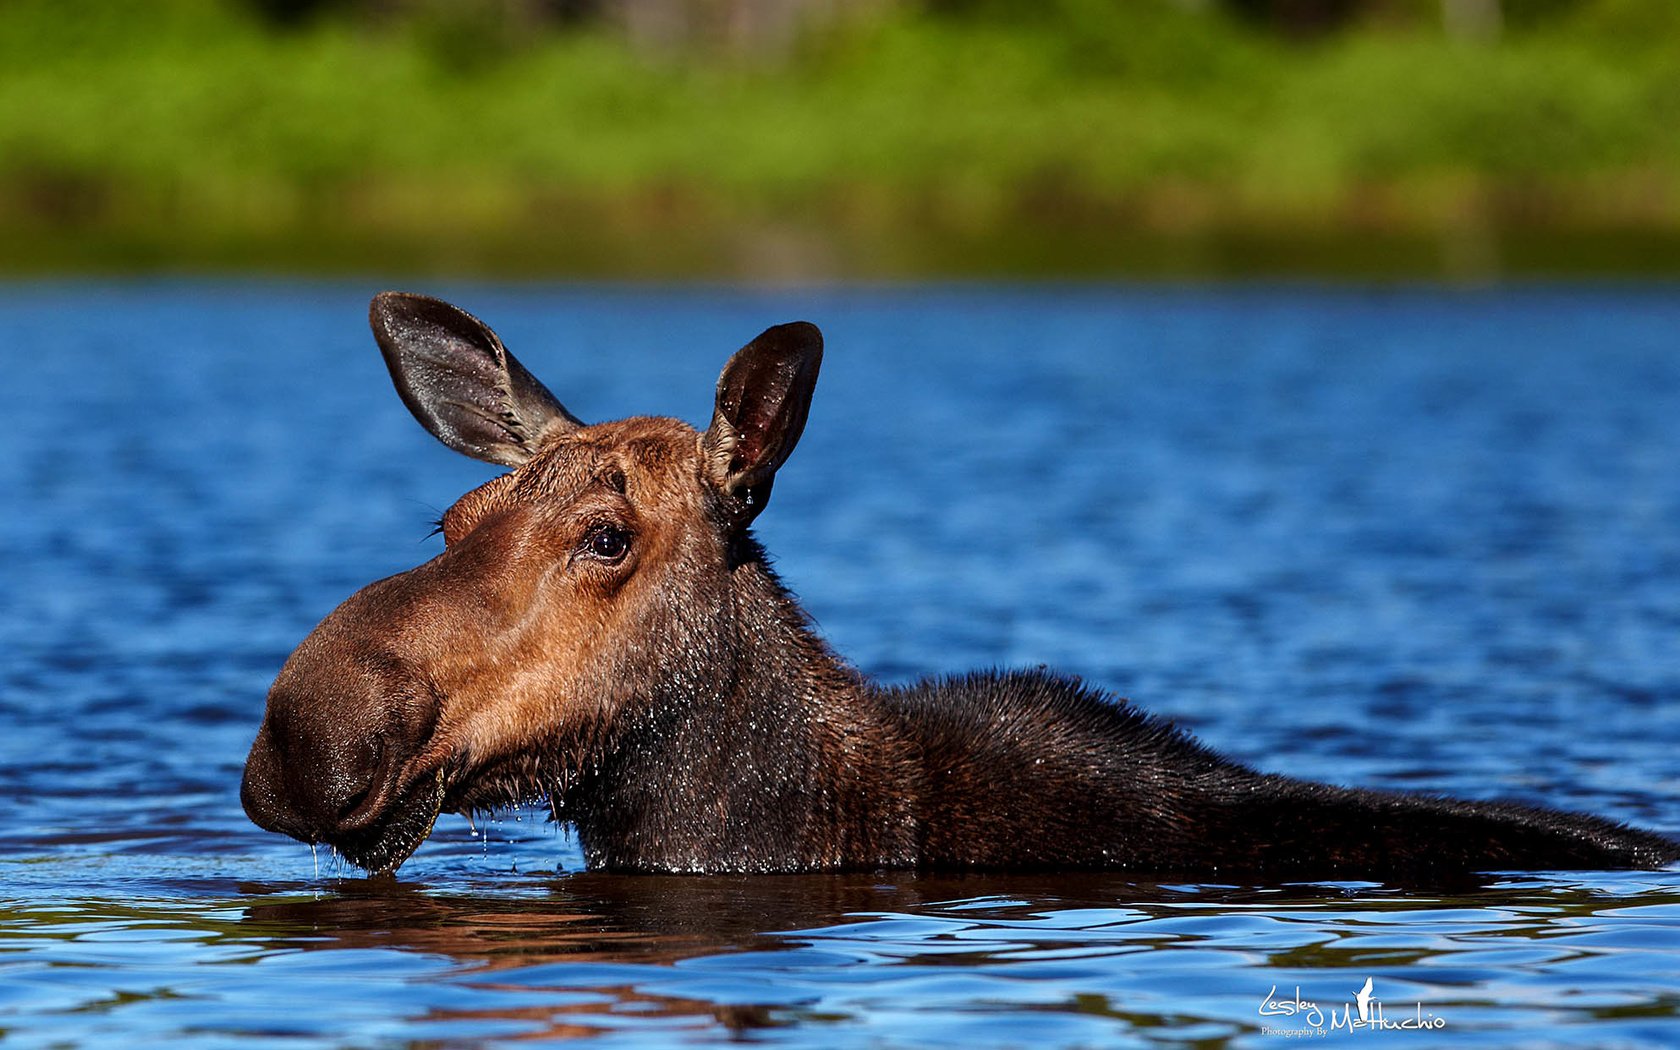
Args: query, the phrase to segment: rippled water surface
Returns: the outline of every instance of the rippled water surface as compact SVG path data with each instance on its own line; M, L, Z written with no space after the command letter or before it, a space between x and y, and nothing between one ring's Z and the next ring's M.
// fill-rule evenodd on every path
M236 786L268 683L293 644L355 587L433 555L430 520L491 471L435 445L393 396L363 319L371 285L161 284L0 287L0 653L0 1044L461 1046L571 1037L644 1045L745 1040L820 1045L1278 1045L1318 1023L1332 1040L1442 1045L1670 1046L1680 1042L1680 872L1499 875L1463 887L1159 885L1110 876L653 878L583 873L576 842L529 809L477 827L449 816L395 880L372 881L246 822ZM747 292L467 287L439 289L493 322L524 361L587 420L652 411L703 422L726 355L768 324L802 315L823 325L830 348L810 423L758 531L828 637L866 671L893 681L983 665L1053 665L1131 697L1250 763L1304 777L1566 805L1680 833L1680 291L1537 289L1500 293L954 289ZM1372 1007L1398 1030L1338 1028L1369 978Z

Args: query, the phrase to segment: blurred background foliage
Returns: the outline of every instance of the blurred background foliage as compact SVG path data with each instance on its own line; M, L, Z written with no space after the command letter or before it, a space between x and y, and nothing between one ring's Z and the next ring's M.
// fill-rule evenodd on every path
M68 0L0 0L0 267L12 272L242 268L301 271L348 269L542 275L812 277L995 274L1188 273L1502 274L1508 272L1680 272L1680 3L1675 0Z

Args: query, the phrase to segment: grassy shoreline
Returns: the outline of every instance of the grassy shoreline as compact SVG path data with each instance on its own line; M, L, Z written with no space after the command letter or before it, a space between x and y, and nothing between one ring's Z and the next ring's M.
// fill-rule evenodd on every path
M752 278L1248 273L1490 277L1506 274L1680 273L1680 15L1633 0L1588 1L1577 16L1488 45L1467 45L1430 32L1361 30L1307 46L1274 39L1221 19L1147 3L1095 8L1103 17L1013 24L898 14L813 42L782 61L740 65L701 56L653 61L601 32L550 32L528 40L467 43L422 25L378 30L341 20L278 32L215 0L60 5L14 0L0 18L0 273L240 268L300 272L379 268L433 273Z
M1680 277L1680 232L1630 229L1424 231L1391 233L1213 230L1164 234L1098 227L1089 229L1002 226L979 233L942 230L863 231L819 226L703 227L686 222L665 228L534 227L452 232L357 227L195 231L98 228L92 231L0 229L10 248L0 255L0 279L93 275L241 273L280 276L349 276L378 272L394 277L693 281L719 280L769 285L881 280L1002 279L1069 280L1329 279L1359 282L1424 280L1474 284L1507 280L1661 278Z

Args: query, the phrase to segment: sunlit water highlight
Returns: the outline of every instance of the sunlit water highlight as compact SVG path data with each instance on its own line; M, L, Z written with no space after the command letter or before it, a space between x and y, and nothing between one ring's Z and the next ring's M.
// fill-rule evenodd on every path
M1431 1032L1328 1030L1330 1042L1669 1046L1680 1040L1680 873L1508 875L1461 887L1154 885L1109 876L637 879L582 872L577 846L536 807L480 824L447 816L395 882L377 882L246 822L236 782L268 682L294 643L345 594L435 553L429 520L489 471L435 446L393 397L362 319L372 286L164 283L0 288L0 499L7 529L0 604L0 1041L8 1045L478 1045L577 1035L637 1045L743 1040L821 1045L1279 1045L1293 1031L1346 1012L1367 979L1385 1018L1439 1018ZM830 349L810 426L758 530L830 639L865 670L893 681L977 666L1050 664L1131 696L1247 762L1301 777L1545 802L1680 831L1680 295L1661 290L1533 290L1501 293L956 289L747 292L465 287L441 290L496 324L520 356L586 419L653 411L701 421L726 354L768 324L803 315L825 327Z

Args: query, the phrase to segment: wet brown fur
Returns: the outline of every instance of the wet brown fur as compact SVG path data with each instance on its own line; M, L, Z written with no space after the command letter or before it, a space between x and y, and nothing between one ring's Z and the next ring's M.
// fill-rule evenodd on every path
M311 841L328 841L371 870L393 871L424 838L438 810L485 810L548 796L558 819L574 823L591 866L663 872L760 872L872 868L1017 869L1108 868L1217 877L1419 877L1483 869L1653 866L1676 859L1673 841L1592 817L1526 807L1344 789L1260 774L1220 757L1167 725L1070 680L1043 674L981 675L888 690L864 680L821 641L747 529L800 430L815 374L814 330L772 329L736 357L720 383L718 415L705 433L671 419L641 417L582 427L471 317L423 297L383 297L389 316L374 321L406 402L447 443L516 468L461 497L443 516L444 554L354 594L301 644L278 676L247 769L243 799L257 823ZM615 531L629 536L626 555L611 561L591 546ZM417 344L433 357L403 358Z

